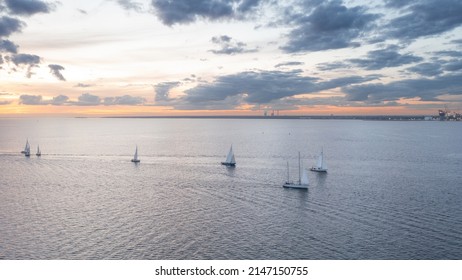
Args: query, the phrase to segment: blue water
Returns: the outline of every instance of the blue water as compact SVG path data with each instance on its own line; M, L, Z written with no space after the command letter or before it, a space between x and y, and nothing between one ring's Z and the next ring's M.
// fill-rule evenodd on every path
M341 120L212 119L0 119L0 259L462 259L462 122L408 122ZM300 150L304 167L313 165L323 147L329 169L327 174L309 173L310 185L308 191L281 188L287 176L286 161L292 168L292 179L296 180L298 156ZM230 168L221 165L232 143L238 167ZM20 153L27 138L34 154L27 159ZM130 162L137 144L141 163L137 165ZM38 143L42 151L41 159L34 155Z

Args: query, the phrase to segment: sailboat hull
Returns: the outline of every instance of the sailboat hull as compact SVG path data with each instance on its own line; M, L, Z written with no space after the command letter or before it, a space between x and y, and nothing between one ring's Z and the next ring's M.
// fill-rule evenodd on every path
M284 186L282 187L287 188L304 189L308 189L308 185L304 184L298 184L290 183L286 183L282 185Z
M137 159L132 159L131 162L138 163L141 161Z
M234 167L236 166L236 163L222 162L221 163L222 165Z
M317 167L313 167L309 170L316 172L327 172L327 169L325 169Z

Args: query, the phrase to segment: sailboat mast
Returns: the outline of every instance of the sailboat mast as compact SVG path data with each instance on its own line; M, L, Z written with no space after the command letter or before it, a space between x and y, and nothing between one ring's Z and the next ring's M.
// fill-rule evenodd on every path
M299 166L299 184L301 184L301 163L300 156L300 152L298 152Z
M289 170L289 163L287 160L287 183L291 182L290 181Z

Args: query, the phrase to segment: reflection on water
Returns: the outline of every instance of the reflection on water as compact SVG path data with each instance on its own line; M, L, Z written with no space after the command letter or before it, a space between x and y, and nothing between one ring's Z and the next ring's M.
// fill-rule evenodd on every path
M0 119L0 259L462 259L462 188L460 145L462 138L461 123L417 122L366 122L362 121L163 119ZM308 190L285 189L281 187L287 176L286 162L298 163L297 151L301 151L303 167L315 164L321 146L321 142L327 155L329 173L309 172L310 186ZM20 152L27 138L33 147L40 142L42 157L25 158ZM229 149L232 141L237 163L235 168L220 165ZM131 163L135 143L139 148L140 164Z

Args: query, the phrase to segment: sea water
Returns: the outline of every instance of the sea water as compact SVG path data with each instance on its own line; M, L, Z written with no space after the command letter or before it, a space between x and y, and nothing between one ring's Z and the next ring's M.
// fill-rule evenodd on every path
M180 119L39 118L35 119L0 119L0 259L462 259L462 122L454 122L269 119ZM298 154L300 150L303 168L310 168L315 163L322 148L329 168L327 174L309 172L310 185L308 190L286 189L281 186L287 179L287 160L289 163L291 180L298 180ZM232 144L237 164L234 169L220 165ZM21 155L27 139L31 145L31 158ZM131 162L137 144L140 161L138 165ZM41 158L34 155L38 144L42 152Z

